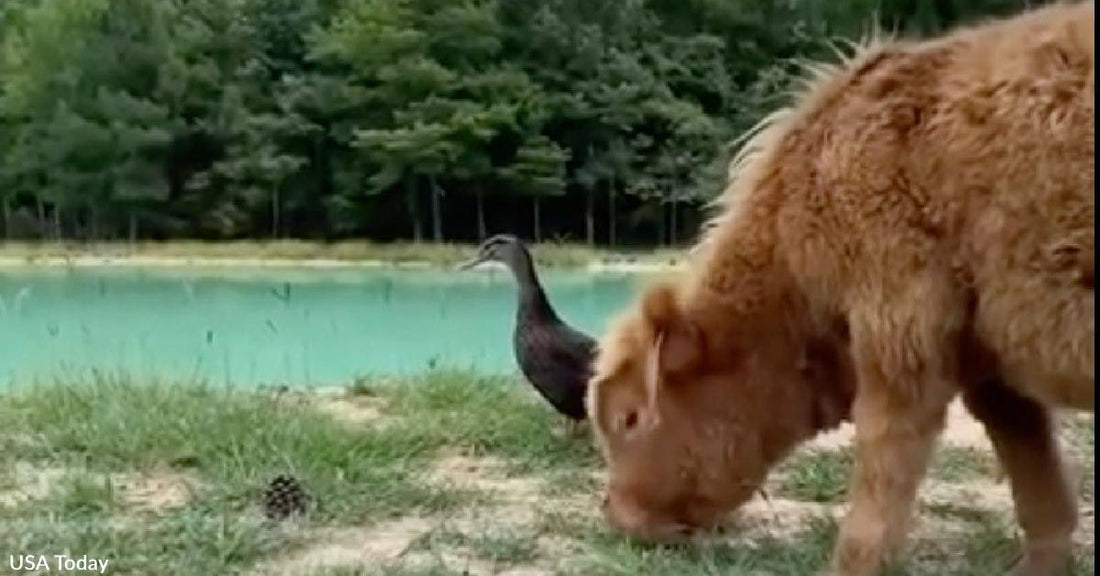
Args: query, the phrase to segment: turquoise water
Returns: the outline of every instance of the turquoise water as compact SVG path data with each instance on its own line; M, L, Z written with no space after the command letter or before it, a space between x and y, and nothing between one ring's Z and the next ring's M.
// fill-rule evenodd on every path
M0 384L13 385L95 370L118 371L132 375L248 386L285 384L295 387L343 384L359 375L415 373L436 364L496 373L516 370L511 347L516 288L507 271L446 272L438 271L266 269L250 270L102 268L68 269L21 268L0 271ZM598 336L610 318L631 300L641 279L637 275L546 272L542 282L561 317L582 330Z

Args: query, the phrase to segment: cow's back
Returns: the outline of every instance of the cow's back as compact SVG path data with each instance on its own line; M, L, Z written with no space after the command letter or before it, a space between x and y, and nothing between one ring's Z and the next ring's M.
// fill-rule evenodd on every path
M948 101L955 106L955 131L975 134L970 138L942 138L944 157L952 160L968 185L960 249L975 289L975 332L998 354L1005 377L1018 389L1049 402L1092 410L1094 402L1094 151L1094 35L1092 2L1069 9L1060 7L1006 24L995 40L987 41L956 69L961 77L948 88Z
M777 199L781 248L815 311L844 314L887 283L902 291L914 271L931 269L969 301L950 310L929 308L928 314L957 314L997 356L1007 379L1021 390L1054 403L1091 409L1093 404L1094 90L1093 3L1056 6L996 24L961 31L931 43L889 43L869 50L811 90L774 144L776 157L784 160L750 175L755 185L765 178ZM755 189L744 204L763 205L769 198Z

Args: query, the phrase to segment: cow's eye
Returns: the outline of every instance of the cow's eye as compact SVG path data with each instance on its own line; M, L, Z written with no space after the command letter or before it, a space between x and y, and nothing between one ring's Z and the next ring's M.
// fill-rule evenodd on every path
M623 430L628 431L632 430L638 423L638 413L635 411L630 411L623 420Z

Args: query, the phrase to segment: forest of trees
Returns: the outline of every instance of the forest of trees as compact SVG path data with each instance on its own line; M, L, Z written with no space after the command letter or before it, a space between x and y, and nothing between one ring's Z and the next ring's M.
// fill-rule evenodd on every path
M469 241L505 230L538 240L567 239L587 243L651 245L677 243L699 222L701 205L720 191L734 138L783 101L800 58L830 57L829 40L860 37L873 23L909 36L933 34L961 22L1023 10L1029 0L0 0L0 200L4 237L87 240L280 238Z

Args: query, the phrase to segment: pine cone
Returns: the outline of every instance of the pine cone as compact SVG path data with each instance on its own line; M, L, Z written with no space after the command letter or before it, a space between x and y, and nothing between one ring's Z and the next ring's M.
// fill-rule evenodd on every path
M297 479L289 475L278 475L268 485L264 494L265 513L268 518L275 520L280 520L296 514L304 514L310 501L310 496L306 493Z

